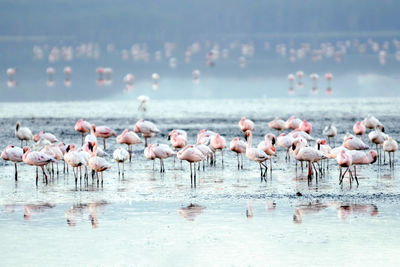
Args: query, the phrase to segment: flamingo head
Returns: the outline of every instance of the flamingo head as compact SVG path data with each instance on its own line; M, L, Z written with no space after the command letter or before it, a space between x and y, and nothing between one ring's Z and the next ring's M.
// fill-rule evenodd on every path
M94 147L95 145L91 142L88 142L88 148L92 153L94 149Z
M91 127L94 133L96 132L96 125L94 124L92 124Z
M28 154L31 150L30 147L25 146L24 148L23 146L23 152L24 154L28 152Z
M252 134L250 130L247 130L245 133L245 139L247 142L248 136L249 138Z
M377 158L378 160L378 155L377 151L373 150L372 149L369 153L372 158L372 160L371 164L376 162Z

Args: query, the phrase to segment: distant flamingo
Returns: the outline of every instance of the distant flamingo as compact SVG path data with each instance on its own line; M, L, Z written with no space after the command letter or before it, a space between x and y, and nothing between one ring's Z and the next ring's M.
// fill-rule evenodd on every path
M16 128L15 133L16 137L21 141L21 148L23 144L24 139L26 141L26 145L28 140L32 140L33 136L31 131L29 128L25 127L21 127L21 125L19 121L16 124Z
M362 123L366 128L371 129L375 129L377 127L383 126L381 122L375 117L371 115L368 115L362 122Z
M353 128L353 131L356 136L361 135L361 136L364 135L366 129L364 125L359 121L358 121L354 124Z
M124 148L117 148L113 153L113 159L117 162L118 170L118 175L120 175L120 168L119 164L122 163L123 167L122 168L122 176L124 176L124 164L126 160L127 160L130 155Z
M44 166L50 163L56 161L51 157L50 157L44 153L36 151L31 152L31 150L28 146L23 148L24 153L23 158L23 162L27 164L32 166L41 167L43 172L43 176L44 176L46 180L46 184L48 182L48 178L46 173L44 169ZM38 183L38 170L36 167L36 186Z
M91 124L88 122L82 119L80 119L76 122L75 127L75 131L79 132L81 133L82 141L82 146L84 143L84 134L87 134L91 129Z
M149 144L144 150L144 155L146 159L154 161L153 162L153 172L154 170L154 162L155 164L154 160L156 159L156 156L153 150L152 149L152 144Z
M250 159L258 163L259 163L261 174L261 182L264 179L266 182L266 175L268 167L265 165L265 161L269 159L269 156L263 151L257 148L253 148L251 147L252 143L252 132L250 131L246 131L246 138L248 138L248 141L246 151L246 156ZM263 172L263 168L264 166L264 170Z
M144 121L146 120L140 119L134 126L134 132L137 133L141 133L142 135L145 139L145 147L147 147L147 139L152 137L156 135L155 134L160 132L158 128L155 125L155 124L149 121Z
M22 162L23 160L22 158L24 153L22 148L16 147L12 145L10 145L6 147L1 154L1 158L4 160L8 161L8 160L13 162L14 163L15 171L15 181L19 180L18 179L18 175L17 164L18 162Z
M381 147L386 139L387 139L387 136L384 132L383 134L384 129L383 126L377 127L379 126L377 126L374 131L371 131L368 136L370 141L375 144L376 144L376 148L379 154L379 157L381 157Z
M324 128L323 133L324 136L328 137L328 141L330 144L330 139L333 138L335 138L337 134L337 129L331 122L329 125Z
M136 144L143 143L143 142L135 132L131 131L128 130L130 129L126 129L115 139L117 139L117 143L121 144L125 144L128 145L129 161L130 162L131 162L132 154L132 148L131 146Z
M296 76L298 80L297 86L298 88L302 88L304 86L302 80L303 75L304 77L304 72L300 70L301 71L298 71L296 72Z
M246 148L247 144L243 141L241 141L239 137L235 137L230 143L230 150L236 153L237 154L238 168L239 169L243 169L243 155L246 151ZM240 164L239 155L241 156L241 162Z

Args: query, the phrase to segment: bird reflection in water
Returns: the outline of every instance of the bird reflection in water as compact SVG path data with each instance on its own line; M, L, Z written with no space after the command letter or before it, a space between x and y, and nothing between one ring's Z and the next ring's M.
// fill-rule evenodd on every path
M274 201L267 201L265 205L266 209L267 212L274 211L276 208L276 202ZM249 201L247 206L246 213L246 217L249 219L253 218L253 210L251 201Z
M332 209L337 210L338 217L344 221L352 215L365 214L370 214L370 216L374 216L378 215L378 209L376 205L372 204L348 204L337 202L333 202L321 203L318 201L316 202L297 206L294 210L293 218L293 222L298 224L302 223L303 216L307 214L315 214L319 212L328 208Z
M30 220L33 213L34 214L41 213L47 211L47 210L55 207L57 205L46 203L42 204L28 204L24 206L24 219L26 220Z
M78 216L82 216L88 212L89 213L88 217L91 223L93 229L98 227L98 218L97 214L99 206L100 207L102 207L108 204L107 202L94 202L96 203L82 204L83 203L73 205L71 208L66 211L65 216L68 225L71 226L76 226L77 222L76 221L76 217Z
M196 204L192 204L192 202L189 206L181 208L178 210L178 214L185 219L189 221L194 221L197 216L203 213L203 210L207 208Z

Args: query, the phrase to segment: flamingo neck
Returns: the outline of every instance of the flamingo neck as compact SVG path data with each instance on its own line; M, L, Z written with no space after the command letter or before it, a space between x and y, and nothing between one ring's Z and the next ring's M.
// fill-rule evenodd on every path
M252 134L250 133L248 142L247 147L247 148L251 148L252 140Z

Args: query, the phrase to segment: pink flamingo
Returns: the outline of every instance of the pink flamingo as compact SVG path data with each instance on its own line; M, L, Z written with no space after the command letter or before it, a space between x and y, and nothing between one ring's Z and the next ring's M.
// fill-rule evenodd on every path
M347 171L349 171L351 177L350 178L350 183L351 181L352 173L350 169L350 168L352 164L352 156L345 151L347 150L341 150L341 152L337 155L336 160L340 168L339 183L340 184L342 184L343 179ZM342 176L342 167L347 167L346 171L345 171Z
M38 167L42 167L43 174L46 180L46 184L48 182L48 178L46 172L45 174L44 166L50 163L56 161L51 157L44 153L36 151L32 151L32 153L30 147L24 147L23 150L24 153L22 159L23 157L23 162L27 164L32 166L36 166L36 186L38 183Z
M118 173L120 176L120 169L119 165L121 162L123 166L122 169L122 176L124 176L124 164L125 162L128 158L130 154L123 148L117 148L113 153L113 158L117 163L118 169Z
M57 166L57 174L59 174L58 164L58 160L59 161L63 159L63 154L59 147L54 144L50 144L52 145L47 145L40 151L55 159ZM52 162L52 172L54 176L54 167Z
M286 149L286 155L285 159L286 161L290 159L289 150L291 147L293 143L294 139L291 135L287 135L286 133L283 133L279 135L277 139L277 144L278 146Z
M268 125L269 127L278 131L278 133L286 128L286 124L285 121L284 121L279 118L275 118L275 119L269 122Z
M101 182L103 185L103 171L104 171L111 168L111 165L103 158L96 155L97 149L97 143L94 144L94 145L90 142L89 141L88 145L91 152L90 158L88 163L91 168L96 172L97 182L99 181L98 172L101 172Z
M356 167L356 165L367 165L375 163L378 157L378 153L374 150L369 151L367 154L365 152L354 150L349 150L348 153L352 158L352 164L354 167L354 176L356 180L357 184L359 184L357 176Z
M39 132L40 133L34 135L32 139L36 142L37 142L41 139L45 139L52 143L58 142L58 140L53 134L46 132L43 131Z
M68 165L72 167L75 178L75 182L77 183L78 175L78 168L80 168L85 163L80 154L77 150L76 152L76 146L74 145L68 145L66 149L66 152L64 156L64 160L66 161ZM76 172L75 170L76 168Z
M97 138L95 134L96 130L96 126L93 124L92 123L90 130L90 134L86 135L84 142L86 144L88 144L90 142L94 145L96 142L97 144ZM89 148L87 151L89 152Z
M194 186L196 186L196 163L202 161L205 157L201 151L193 146L194 145L188 145L177 153L177 157L181 160L185 160L189 162L190 163L191 177L191 184L193 187L193 180L194 182ZM193 165L193 172L192 169L192 163Z
M142 135L145 139L145 147L147 147L147 139L153 137L155 134L160 132L156 126L155 125L155 124L149 121L144 121L146 120L140 119L134 126L134 132L137 133L141 133Z
M136 144L143 143L143 142L135 132L130 131L127 129L126 129L120 134L122 135L117 136L117 142L120 144L124 144L128 145L129 161L130 162L131 162L132 154L132 150L131 146Z
M77 121L75 125L75 131L79 132L81 133L82 141L82 146L84 143L84 134L86 134L90 132L91 128L91 124L88 122L82 119L81 119Z
M308 178L310 179L312 176L312 167L313 167L315 171L315 175L317 176L317 170L314 164L315 163L319 164L317 163L321 160L329 158L320 151L312 147L303 146L298 152L298 159L299 157L301 161L307 161L308 163Z
M239 122L239 126L241 130L241 131L245 133L248 130L253 131L254 129L254 122L250 120L245 118L244 116Z
M168 140L170 140L171 144L175 149L179 149L185 147L187 144L187 135L186 131L180 130L173 130L169 133Z
M365 126L359 121L358 121L354 124L353 129L353 131L356 136L361 135L361 136L364 135L364 134L366 130Z
M155 144L151 146L151 150L154 152L156 159L157 157L160 161L160 172L165 172L164 161L164 159L172 156L176 154L168 145L162 144Z
M294 130L298 128L299 128L299 127L302 122L302 120L301 120L295 116L292 116L286 121L285 128Z
M221 150L222 158L222 164L224 163L223 150L225 149L226 145L226 141L224 137L222 137L218 132L217 134L211 137L210 142L211 148L213 151L214 156L213 159L213 163L215 167L216 161L216 152L217 150Z
M259 163L261 174L261 182L263 179L266 181L267 166L263 163L270 158L269 157L264 151L263 151L257 148L253 148L251 147L252 143L252 132L250 131L246 131L246 137L248 140L246 151L246 156L250 159L254 161ZM265 170L263 171L263 166Z
M22 148L16 147L12 145L10 145L6 147L1 154L1 158L4 160L9 161L7 160L14 162L15 170L15 181L19 180L18 179L18 175L17 164L18 162L22 162L22 158L24 153Z
M238 168L239 169L243 169L243 155L246 151L246 143L242 141L241 141L239 137L235 137L230 143L230 150L236 153L237 154ZM241 163L240 165L239 154L241 157Z
M265 140L259 143L257 147L259 149L263 151L269 156L270 156L270 169L272 172L272 156L274 156L276 155L275 140L275 136L272 134L266 134L265 136Z
M156 156L153 150L152 149L152 144L149 144L144 150L144 157L145 155L146 159L154 161L153 162L153 171L154 169L154 162L155 164L154 160L156 159Z
M395 160L394 154L398 149L398 145L397 141L392 138L393 137L388 136L388 139L384 141L383 145L384 153L387 152L388 152L389 156L389 161L390 167L394 167L394 158Z
M360 139L350 134L346 136L345 136L343 144L343 148L344 147L350 150L365 150L369 149L369 146L368 146Z
M311 123L307 122L309 121L303 120L301 124L299 126L298 130L303 131L309 134L311 134L312 128L312 127Z
M113 136L116 136L116 132L109 127L107 126L97 126L95 127L95 131L94 133L97 138L103 138L103 142L104 150L106 149L106 139Z
M26 141L26 145L28 140L32 140L33 136L31 131L29 128L25 127L21 127L21 123L18 121L16 124L16 128L15 133L16 137L21 141L21 148L23 144L24 139Z

